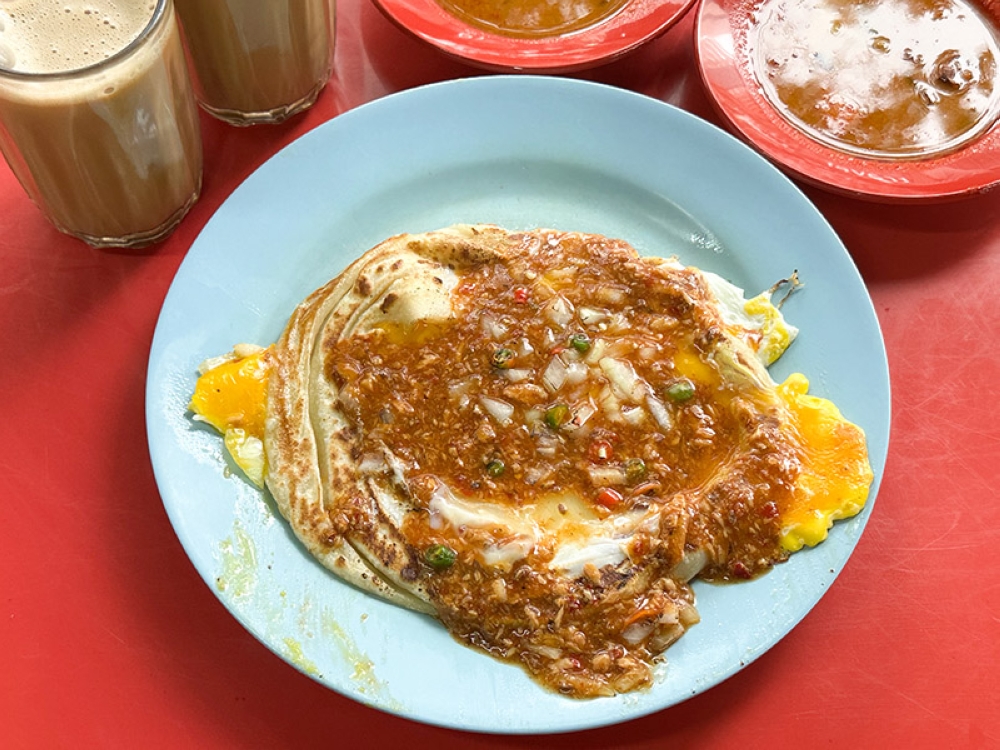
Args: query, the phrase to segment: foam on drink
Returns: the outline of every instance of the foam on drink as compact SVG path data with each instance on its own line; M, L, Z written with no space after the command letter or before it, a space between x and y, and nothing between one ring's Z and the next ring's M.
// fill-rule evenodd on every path
M91 65L106 59L132 42L152 18L155 3L116 3L109 0L88 0L84 2L44 3L37 0L7 0L0 3L0 65L9 70L34 73L60 73Z
M93 244L129 246L154 241L173 228L200 193L201 149L197 115L173 7L168 1L159 12L157 2L132 3L127 0L70 0L55 5L48 0L0 0L0 147L27 192L58 228Z

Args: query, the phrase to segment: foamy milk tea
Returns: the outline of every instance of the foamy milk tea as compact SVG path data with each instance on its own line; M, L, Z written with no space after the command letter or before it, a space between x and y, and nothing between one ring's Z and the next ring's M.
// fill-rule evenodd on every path
M334 40L334 0L175 0L193 69L197 96L203 107L218 118L236 125L279 122L311 106L328 80L331 72Z
M166 237L200 195L202 156L197 109L187 72L179 31L171 0L0 0L0 148L25 190L56 227L95 246L139 247Z

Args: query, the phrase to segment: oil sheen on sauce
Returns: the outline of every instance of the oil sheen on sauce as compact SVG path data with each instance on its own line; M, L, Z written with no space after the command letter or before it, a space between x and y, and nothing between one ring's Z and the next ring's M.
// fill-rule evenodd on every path
M955 150L978 138L993 124L1000 109L995 70L1000 53L995 33L974 6L961 0L764 0L748 36L750 58L766 97L786 119L809 136L832 147L868 157L893 159L926 157Z
M493 33L517 37L541 37L554 36L583 29L606 19L622 8L629 0L439 0L440 4L448 11L469 24Z

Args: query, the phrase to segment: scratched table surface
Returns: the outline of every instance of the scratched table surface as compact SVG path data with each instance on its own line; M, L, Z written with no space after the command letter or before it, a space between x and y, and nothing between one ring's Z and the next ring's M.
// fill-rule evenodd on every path
M426 83L481 74L406 36L366 0L341 0L334 77L313 110L282 126L235 129L203 117L206 168L203 197L173 236L148 252L106 252L91 249L50 229L4 165L0 169L0 465L4 477L0 515L0 744L4 748L145 748L372 747L495 748L1000 747L1000 501L1000 191L937 205L881 205L802 187L842 238L868 286L884 335L892 383L892 438L880 492L868 526L847 566L812 612L777 645L729 680L678 705L622 724L566 734L531 736L468 733L422 724L378 711L331 691L276 656L241 627L194 570L168 520L153 476L144 423L146 365L159 310L176 270L202 227L231 192L276 151L307 131L366 101ZM691 15L665 35L624 59L575 75L648 94L719 124L694 67Z

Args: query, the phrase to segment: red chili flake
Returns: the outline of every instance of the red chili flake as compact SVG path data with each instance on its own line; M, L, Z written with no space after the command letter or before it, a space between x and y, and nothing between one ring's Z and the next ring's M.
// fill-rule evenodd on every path
M514 287L512 294L514 301L520 304L528 303L529 297L529 291L524 287Z
M777 505L774 501L769 501L763 505L760 512L762 516L769 519L773 519L779 517L779 511Z
M623 497L621 493L614 489L609 487L605 487L600 490L596 497L596 502L606 508L613 509L622 503Z
M751 578L751 572L743 562L739 561L732 564L731 569L732 574L734 577L746 580Z
M590 444L588 451L588 456L592 461L604 463L611 460L614 454L614 448L610 441L602 439L595 439Z

